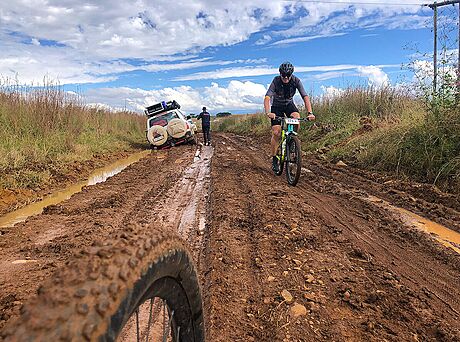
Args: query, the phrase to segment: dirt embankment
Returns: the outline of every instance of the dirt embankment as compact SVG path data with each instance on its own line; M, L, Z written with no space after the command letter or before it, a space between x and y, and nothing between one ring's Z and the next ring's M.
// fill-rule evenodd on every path
M202 169L209 163L193 163L195 150L187 146L152 154L105 182L85 189L59 205L48 207L44 213L3 232L0 239L0 328L17 316L22 303L34 295L40 284L58 268L63 267L83 248L114 235L132 223L147 227L152 224L166 225L181 232L192 245L202 284L209 341L310 341L314 340L357 341L379 340L402 341L460 341L460 255L436 242L432 237L405 224L397 214L365 199L372 195L456 228L460 220L458 199L419 185L395 182L388 178L314 161L307 162L299 184L290 188L283 177L277 177L271 172L267 144L234 135L215 135L210 177ZM208 204L206 222L193 218L204 210L196 194ZM11 264L18 259L36 260L22 264ZM210 160L211 154L209 147L205 159Z

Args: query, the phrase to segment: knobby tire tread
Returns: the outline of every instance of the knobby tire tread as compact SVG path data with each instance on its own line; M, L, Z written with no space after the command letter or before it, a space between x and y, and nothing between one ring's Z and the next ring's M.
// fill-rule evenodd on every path
M146 236L145 229L130 227L112 239L85 249L58 271L38 289L38 294L22 307L21 314L17 320L8 324L1 335L7 341L113 341L119 333L136 307L149 297L146 292L165 299L168 305L176 305L176 315L180 321L181 311L189 315L187 332L181 327L180 341L204 341L204 326L201 293L194 264L191 255L184 241L169 231L159 230Z
M301 150L300 141L297 136L289 136L286 145L286 177L287 181L291 186L295 186L298 182L301 172L301 164L302 166L301 157ZM296 172L293 178L290 173L290 168L289 164L291 153L290 155L290 150L292 145L296 146L295 147L296 166L295 164Z

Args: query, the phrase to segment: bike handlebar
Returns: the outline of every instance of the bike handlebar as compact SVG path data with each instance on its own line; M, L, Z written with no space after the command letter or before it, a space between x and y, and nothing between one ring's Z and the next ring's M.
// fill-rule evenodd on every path
M294 119L298 120L302 122L311 122L315 120L310 120L307 118L291 118L289 119ZM285 116L281 117L282 116L276 116L275 119L275 120L278 119L282 121L286 120L287 119L289 118Z

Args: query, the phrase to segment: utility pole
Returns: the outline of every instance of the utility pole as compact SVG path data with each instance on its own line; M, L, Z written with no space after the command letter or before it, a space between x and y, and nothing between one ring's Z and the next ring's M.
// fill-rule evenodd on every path
M437 8L442 6L460 4L460 0L452 0L450 1L445 1L437 3L436 0L433 4L425 5L431 8L434 12L434 26L433 30L434 34L434 50L433 59L434 67L433 90L433 95L436 96L437 86L437 13ZM459 44L458 60L457 71L457 88L460 93L460 8L459 9L459 38L458 36Z
M437 10L436 1L433 5L432 9L434 10L434 30L433 28L434 34L434 51L433 58L434 68L433 89L433 97L435 97L437 93Z

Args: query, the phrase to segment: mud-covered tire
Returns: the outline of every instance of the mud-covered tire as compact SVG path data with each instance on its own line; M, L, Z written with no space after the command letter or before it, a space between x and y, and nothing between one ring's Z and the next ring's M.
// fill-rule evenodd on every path
M194 134L189 140L188 142L192 145L197 145L198 143L198 139L196 135Z
M146 300L155 297L164 299L169 308L175 312L172 323L173 327L180 325L179 341L204 341L204 326L201 295L196 272L190 253L182 240L169 232L158 232L153 236L138 235L134 232L120 234L113 244L92 247L82 253L77 261L73 261L60 270L38 290L38 295L23 307L19 319L8 326L2 334L6 341L114 341L136 308Z
M301 149L300 140L295 136L291 136L287 138L286 145L286 169L285 171L288 184L295 186L298 182L301 172Z

